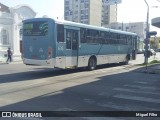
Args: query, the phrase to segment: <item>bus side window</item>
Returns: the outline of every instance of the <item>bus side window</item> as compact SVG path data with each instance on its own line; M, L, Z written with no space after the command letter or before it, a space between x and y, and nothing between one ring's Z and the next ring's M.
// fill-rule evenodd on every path
M87 42L86 39L86 29L82 28L81 27L80 34L80 39L81 43L86 43Z
M126 42L127 40L125 35L124 34L120 34L120 44L124 45L128 44Z
M93 38L91 32L91 30L89 29L87 29L86 37L87 41L86 39L87 43L93 43Z
M111 37L110 42L110 44L117 44L117 35L119 34L115 33L111 33L110 39Z
M95 39L94 37L95 40L95 43L100 44L102 43L102 40L100 38L100 32L98 30L94 31L95 33L94 32L95 37L94 35Z
M131 36L128 35L126 41L127 46L129 42L130 41L132 40Z
M110 33L109 32L105 32L105 44L109 44L110 38Z
M72 32L68 30L66 30L66 49L71 49L71 34Z
M99 39L100 39L102 44L105 44L105 32L104 31L100 31L100 34Z
M64 42L64 25L58 24L57 25L57 42Z
M72 48L73 50L77 50L78 46L78 31L73 31L73 35Z

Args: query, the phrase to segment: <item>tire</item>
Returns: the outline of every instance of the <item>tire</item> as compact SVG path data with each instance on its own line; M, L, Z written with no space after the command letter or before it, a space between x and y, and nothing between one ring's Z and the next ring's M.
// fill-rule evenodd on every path
M124 65L128 65L130 59L130 55L127 55L126 58L126 62L125 60Z
M96 62L95 58L91 57L89 60L88 65L88 69L91 71L96 69Z
M122 65L128 65L130 59L128 54L126 57L126 60L125 61L120 63Z

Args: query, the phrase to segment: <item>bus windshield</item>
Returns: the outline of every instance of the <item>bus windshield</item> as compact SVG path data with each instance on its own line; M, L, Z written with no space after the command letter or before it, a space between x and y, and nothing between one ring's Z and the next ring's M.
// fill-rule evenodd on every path
M23 35L26 36L47 36L48 34L48 22L44 21L40 21L36 22L38 21L34 22L35 21L31 22L28 22L24 23L23 28Z

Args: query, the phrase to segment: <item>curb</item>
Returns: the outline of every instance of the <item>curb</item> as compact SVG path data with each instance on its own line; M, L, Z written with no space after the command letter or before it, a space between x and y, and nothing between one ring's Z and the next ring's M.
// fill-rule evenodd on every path
M152 70L144 71L144 73L153 74L160 74L160 70L158 69L154 69Z

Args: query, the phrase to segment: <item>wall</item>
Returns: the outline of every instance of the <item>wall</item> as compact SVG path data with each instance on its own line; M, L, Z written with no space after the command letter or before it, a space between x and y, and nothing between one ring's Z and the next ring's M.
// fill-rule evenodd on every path
M102 2L99 0L90 0L90 7L89 11L90 9L89 14L90 17L89 18L89 23L90 25L101 26L101 13L102 9L101 5L102 7Z
M33 10L33 9L26 5L19 5L17 6L12 8L8 8L9 12L4 11L0 11L0 61L6 61L7 58L6 57L8 47L10 47L13 53L13 59L14 61L21 60L20 45L20 32L19 34L21 27L22 29L22 20L30 18L34 18L36 15L36 14ZM2 41L3 38L1 38L5 36L3 35L2 34L2 30L6 30L7 32L8 44L4 44Z

